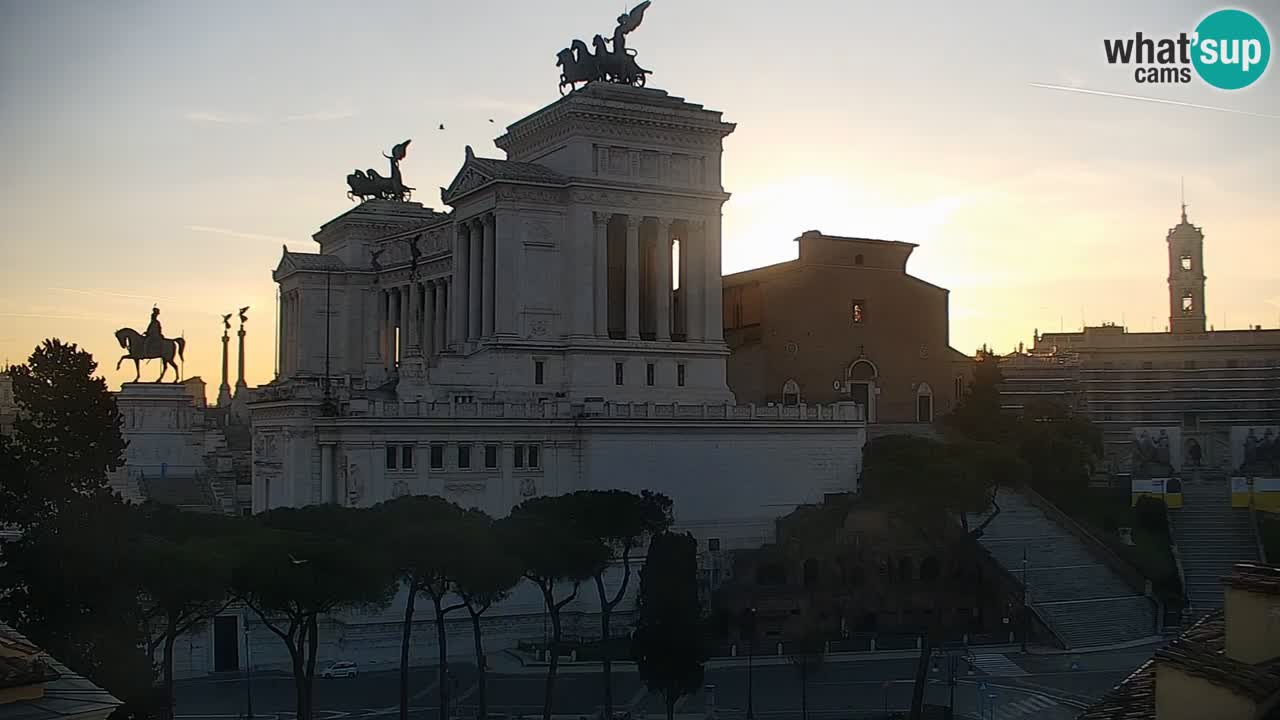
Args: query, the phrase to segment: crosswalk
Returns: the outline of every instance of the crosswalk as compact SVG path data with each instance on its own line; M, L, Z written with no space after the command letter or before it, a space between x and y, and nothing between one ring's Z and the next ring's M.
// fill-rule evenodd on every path
M980 717L995 720L1022 720L1030 718L1049 720L1060 718L1066 719L1074 717L1079 711L1067 708L1043 695L1034 694L1022 696L1017 700L1006 702L996 700L982 709Z
M993 653L979 653L972 656L971 662L972 666L988 675L1006 677L1027 676L1027 672L1003 654Z

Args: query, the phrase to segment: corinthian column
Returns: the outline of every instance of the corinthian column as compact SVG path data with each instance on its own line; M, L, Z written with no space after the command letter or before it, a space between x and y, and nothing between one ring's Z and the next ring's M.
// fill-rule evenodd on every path
M468 265L469 277L467 300L468 304L467 329L465 336L467 340L472 341L478 340L481 334L482 302L483 253L482 230L481 224L478 219L474 219L469 222L469 261Z
M626 219L626 286L625 290L626 314L625 337L630 340L636 340L640 338L639 327L639 227L641 218L633 215L628 215Z
M670 341L671 333L672 257L671 232L671 218L658 218L657 223L656 250L657 254L655 266L656 274L654 312L655 310L655 340L663 342Z
M421 287L423 302L421 330L421 338L422 354L424 358L429 358L435 353L437 345L435 337L436 317L434 282L426 282Z
M608 237L607 233L610 214L601 212L593 212L594 241L593 245L594 259L594 334L600 338L607 338L609 317L608 306L609 289L608 284Z
M469 285L470 275L469 269L470 249L468 222L458 223L455 247L453 273L451 285L452 293L450 304L453 311L453 326L451 336L453 342L458 344L466 340L467 333Z
M495 272L495 257L494 216L486 213L480 221L482 232L482 277L481 281L482 295L482 308L481 331L483 337L491 337L494 333L494 325L496 301Z

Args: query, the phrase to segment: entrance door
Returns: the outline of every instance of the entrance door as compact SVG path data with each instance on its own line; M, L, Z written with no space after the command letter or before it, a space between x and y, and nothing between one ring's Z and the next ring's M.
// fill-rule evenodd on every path
M214 620L213 632L214 654L214 671L218 672L239 670L238 633L238 618L234 616L217 616Z

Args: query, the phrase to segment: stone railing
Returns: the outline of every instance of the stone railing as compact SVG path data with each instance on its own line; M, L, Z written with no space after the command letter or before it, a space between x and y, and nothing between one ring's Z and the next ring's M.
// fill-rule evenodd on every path
M691 421L704 420L865 422L861 407L855 403L838 403L827 405L771 406L716 404L646 403L617 403L591 400L581 403L561 401L515 403L493 402L475 402L465 403L414 401L403 402L353 398L341 404L340 415L346 417L454 419L546 419Z

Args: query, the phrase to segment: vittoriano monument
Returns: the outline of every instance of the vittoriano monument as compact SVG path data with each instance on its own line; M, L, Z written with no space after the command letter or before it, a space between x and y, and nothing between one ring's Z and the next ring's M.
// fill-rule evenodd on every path
M620 15L611 41L598 34L593 37L594 55L583 41L576 39L572 41L571 46L558 52L557 66L562 68L559 91L564 94L565 88L576 89L576 84L602 81L644 87L648 71L640 68L635 59L635 51L627 48L625 36L639 27L650 1L646 0L636 6L628 13ZM612 41L612 51L607 45Z
M140 379L140 359L162 359L162 373L155 382L162 382L169 367L174 369L175 383L181 380L180 370L173 358L182 359L185 346L184 338L169 339L164 337L159 319L160 311L158 307L153 307L150 322L144 335L131 328L122 328L116 331L115 336L121 347L128 352L118 360L116 370L127 359L135 361L135 383Z
M366 171L356 170L346 178L349 186L348 197L353 200L358 197L362 201L373 199L393 200L403 202L408 201L414 188L403 185L399 164L406 156L408 146L412 140L406 140L393 147L391 155L383 154L390 162L390 177L383 177L376 170L371 168Z

